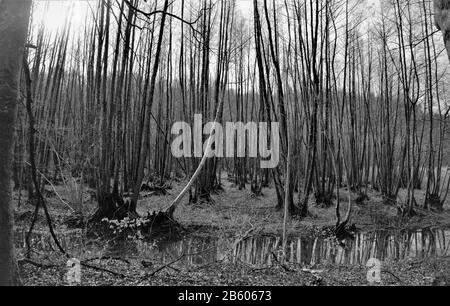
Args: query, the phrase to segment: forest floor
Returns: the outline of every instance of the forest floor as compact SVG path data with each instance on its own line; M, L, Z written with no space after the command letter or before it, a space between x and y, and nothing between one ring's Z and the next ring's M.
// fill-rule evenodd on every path
M293 264L283 265L276 262L270 267L259 268L242 262L229 262L219 261L194 267L177 262L167 266L167 262L154 260L150 266L134 260L112 258L92 259L95 254L87 252L82 256L82 260L90 259L89 264L83 271L82 285L336 285L367 285L367 274L368 268L363 265L341 265L323 264L307 267ZM233 240L241 239L251 235L281 235L283 223L282 212L275 209L276 197L274 190L266 189L263 196L256 198L247 190L239 190L229 182L225 182L225 192L213 195L214 203L199 205L188 205L187 200L176 210L175 217L184 229L183 236L224 237ZM409 219L398 219L396 207L385 205L379 193L368 191L369 200L359 204L353 203L352 223L356 225L359 231L389 230L443 228L450 227L450 206L446 203L444 212L440 213L417 210L417 216ZM446 276L450 276L450 257L417 260L400 260L389 262L383 262L383 285L430 285ZM32 260L19 261L22 279L25 285L65 285L66 259L54 251L37 251L33 252ZM336 222L335 207L318 207L311 201L310 206L310 216L302 220L289 220L289 237L320 235L325 230L333 227ZM48 206L57 234L71 231L64 224L70 213L69 207L61 201L69 202L71 197L68 191L61 186L55 187L57 194L48 194ZM168 206L183 187L183 183L174 183L168 195L143 198L139 201L138 212L143 215L152 211L158 211ZM27 230L32 219L34 207L25 203L26 196L24 192L21 196L21 206L15 210L16 229ZM95 203L86 191L86 202L83 208L85 214L89 216L95 209ZM348 203L348 192L343 188L341 197L342 203L341 214L345 216ZM36 225L36 231L45 231L47 226L43 212L41 212ZM16 244L20 258L24 258L25 246L22 241ZM420 204L423 193L417 190L417 199ZM16 192L13 197L18 201L20 196ZM351 194L352 201L356 200L356 195Z
M174 265L154 274L155 268L151 269L138 264L118 262L113 260L90 261L91 265L112 271L117 274L114 274L83 267L83 272L81 282L81 286L224 286L365 286L369 285L367 280L368 268L361 265L322 265L308 268L296 265L274 266L267 268L254 268L242 263L223 263L219 262L195 268L179 265ZM450 258L443 259L413 260L390 262L384 262L382 268L381 283L373 285L394 286L423 286L450 285ZM35 286L55 286L66 285L66 261L60 257L58 258L46 258L51 264L33 261L27 262L23 261L19 263L22 280L24 285Z

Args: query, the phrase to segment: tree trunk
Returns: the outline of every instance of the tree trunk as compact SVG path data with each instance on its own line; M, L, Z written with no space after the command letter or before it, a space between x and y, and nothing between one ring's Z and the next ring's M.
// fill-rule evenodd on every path
M435 18L435 22L438 29L442 31L444 38L444 40L448 55L450 60L450 0L434 0Z
M31 4L31 0L0 0L0 119L0 230L0 286L8 286L17 285L19 280L16 268L13 235L13 220L11 190L11 173L14 138L14 130L17 106L20 67L26 40Z

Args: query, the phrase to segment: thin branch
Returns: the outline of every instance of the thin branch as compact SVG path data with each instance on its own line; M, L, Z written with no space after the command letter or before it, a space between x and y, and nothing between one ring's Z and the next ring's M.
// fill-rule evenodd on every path
M168 12L166 12L162 10L155 10L150 12L146 12L133 5L129 0L124 0L128 6L128 7L145 16L148 18L156 14L165 14L186 24L190 26L195 33L201 34L194 26L200 19L202 16L202 14L198 14L200 15L193 21L188 21L178 16Z

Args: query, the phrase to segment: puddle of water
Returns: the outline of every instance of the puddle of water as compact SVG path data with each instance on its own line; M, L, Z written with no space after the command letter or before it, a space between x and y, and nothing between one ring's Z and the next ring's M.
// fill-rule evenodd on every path
M152 243L144 241L133 241L111 242L86 240L81 231L75 231L58 235L63 247L75 256L85 257L102 256L114 256L138 260L165 262L170 262L182 256L187 255L179 262L188 265L204 265L218 261L240 261L253 265L262 267L271 265L274 253L278 250L281 244L281 237L264 236L249 238L235 245L235 241L211 237L207 238L191 237L182 240L156 243ZM347 241L347 247L343 248L336 243L334 239L314 238L309 237L291 239L288 244L287 261L304 265L325 264L365 265L370 258L376 258L382 261L404 259L420 259L450 256L450 230L421 230L417 231L405 231L396 233L383 231L357 234L355 240ZM33 233L32 244L34 250L41 252L56 250L49 233ZM25 248L26 230L16 230L16 248Z
M381 232L363 233L357 234L355 240L347 242L346 248L342 248L333 239L315 238L317 239L305 238L292 239L288 244L287 257L288 262L306 265L325 264L365 265L371 257L382 261L404 259L419 259L443 257L450 255L450 231L442 230L419 230L421 231L397 233ZM245 262L257 265L265 265L270 264L272 259L270 255L279 243L279 239L263 237L250 239L242 243L235 251L236 257Z

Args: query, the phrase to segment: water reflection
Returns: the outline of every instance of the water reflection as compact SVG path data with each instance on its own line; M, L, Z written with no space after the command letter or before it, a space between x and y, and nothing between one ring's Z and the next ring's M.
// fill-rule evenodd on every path
M80 230L59 235L63 247L75 255L96 254L96 256L117 256L131 259L164 262L170 262L185 255L180 262L191 265L204 265L218 261L240 261L257 266L265 266L273 264L274 256L282 243L280 237L270 236L263 236L248 238L236 244L234 240L209 237L192 237L176 241L151 242L141 241L128 241L112 242L85 240ZM402 259L419 259L450 256L450 230L434 230L424 229L416 231L389 232L383 231L357 234L355 240L347 242L347 248L341 248L334 239L304 237L292 239L288 242L287 258L289 262L305 265L324 264L364 265L371 258L376 258L382 261ZM38 251L49 251L56 250L50 236L46 233L34 233L32 240L32 247ZM16 236L16 248L25 248L26 231L17 231Z
M324 264L365 265L370 258L376 258L382 261L388 260L407 259L421 259L426 258L441 257L450 255L450 231L446 230L421 230L413 232L408 232L390 233L385 231L357 234L355 240L351 241L347 241L347 248L339 247L333 239L315 238L317 239L301 238L291 240L288 245L287 256L287 260L292 263L296 263L305 265ZM249 239L241 244L235 251L236 258L242 261L256 265L266 265L270 264L272 259L271 252L277 248L280 244L280 239L276 238L262 237Z
M82 250L86 244L86 240L81 230L75 230L73 231L69 231L62 233L56 234L62 247L67 250ZM58 250L54 243L53 239L49 233L45 231L34 231L30 238L30 245L33 250L38 251L53 251ZM27 229L19 228L21 229L15 229L14 233L15 243L15 247L18 249L24 249L27 247L26 240L28 233Z

